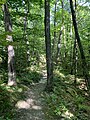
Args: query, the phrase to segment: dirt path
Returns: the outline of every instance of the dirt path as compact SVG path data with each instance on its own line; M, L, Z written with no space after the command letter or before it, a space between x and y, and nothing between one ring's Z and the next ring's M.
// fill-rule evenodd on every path
M13 119L16 120L46 120L44 112L43 108L44 110L44 103L42 95L42 93L45 88L46 83L45 76L44 77L40 82L35 84L31 86L30 87L25 93L25 97L24 100L22 100L18 101L16 105L17 109L17 113L16 118Z

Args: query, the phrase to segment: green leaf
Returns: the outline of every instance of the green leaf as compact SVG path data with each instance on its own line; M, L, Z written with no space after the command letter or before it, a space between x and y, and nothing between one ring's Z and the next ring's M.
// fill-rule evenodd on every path
M0 0L0 4L5 4L6 2L6 0Z

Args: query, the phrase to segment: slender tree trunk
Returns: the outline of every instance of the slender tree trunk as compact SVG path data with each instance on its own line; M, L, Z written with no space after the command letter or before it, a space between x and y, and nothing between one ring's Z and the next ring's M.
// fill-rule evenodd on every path
M66 70L67 68L67 43L66 45L67 41L66 30L65 26L64 25L63 34L63 44L64 50L63 61L65 66L64 66Z
M52 89L53 77L53 69L52 62L51 49L51 43L50 30L50 0L45 0L45 37L46 51L46 56L47 70L47 88L45 89L50 90Z
M88 72L86 60L83 48L83 46L82 46L79 34L76 20L76 16L73 5L73 1L71 0L70 0L70 4L72 15L73 24L74 26L75 36L77 40L77 44L78 44L81 56L82 61L83 73L85 77L86 82L90 87L90 81L89 72Z
M64 25L63 39L64 52L64 56L63 56L65 60L67 55L66 54L66 48L67 50L66 43L66 29Z
M78 56L78 50L77 46L78 48L77 44L77 40L76 37L74 43L73 56L73 69L75 77L74 82L75 86L76 85L77 79L76 80L77 74L77 68Z
M60 54L61 43L62 37L62 32L63 28L61 28L59 35L57 47L56 60L56 65L58 62L58 58Z
M62 27L60 29L58 41L57 47L56 60L56 65L58 62L58 58L60 54L61 42L62 38L62 34L64 26L63 24L64 24L63 9L63 1L61 0L62 10Z
M28 15L29 11L28 10L30 9L25 7L25 11L24 24L24 30L23 37L25 41L26 47L26 58L27 66L29 66L30 62L30 56L29 43L30 45L28 38L27 29L28 21L27 23L28 19ZM28 4L29 4L29 3L28 2ZM28 5L28 7L29 7L29 6Z
M54 10L55 8L54 13L54 37L53 41L52 52L54 58L54 51L56 38L56 16L57 4L57 0L55 0L55 5Z
M74 49L75 47L74 52L73 56L74 54L75 57L74 68L74 72L75 78L74 83L76 86L77 80L77 68L78 56L78 48L77 39L75 35L75 40L74 45L75 43L74 47L75 45ZM75 12L76 14L77 7L77 5L76 0L75 1ZM78 15L76 15L76 16L77 16Z
M73 48L72 43L73 45L72 38L72 30L73 32L72 25L72 17L71 15L71 19L70 32L71 44L70 57L70 61L71 69L70 73L73 74L73 60L74 62L73 55L74 55L73 52Z
M14 64L15 66L14 61L14 57L15 55L13 46L11 45L12 44L8 45L7 49L8 47L8 85L13 86L11 85L16 85L16 77L15 68ZM4 4L3 6L4 16L5 30L5 31L9 33L9 34L12 33L12 25L10 17L10 15L7 4ZM12 35L8 35L7 33L6 40L12 43L13 41Z

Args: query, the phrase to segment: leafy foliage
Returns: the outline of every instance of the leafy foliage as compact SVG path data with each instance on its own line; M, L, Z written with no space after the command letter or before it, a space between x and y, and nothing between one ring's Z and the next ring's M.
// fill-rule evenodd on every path
M6 0L0 0L0 120L8 120L13 119L15 106L15 102L21 97L24 90L33 83L40 82L42 75L42 69L46 69L45 49L45 43L44 39L45 34L44 27L44 0L7 0L7 4L9 8L10 15L13 25L13 29L12 33L5 32L4 27L4 18L2 9L2 5L6 3ZM77 82L76 86L74 85L75 75L74 62L73 57L74 47L75 35L72 23L71 13L70 8L69 1L65 0L63 2L63 10L62 9L62 5L61 1L57 1L56 12L55 16L55 4L56 0L51 1L51 19L50 17L51 25L51 39L52 49L53 49L54 32L56 32L56 38L54 44L54 51L52 50L54 56L53 58L54 70L54 82L53 91L49 94L46 93L46 97L45 98L47 103L48 111L46 108L46 114L51 117L51 120L53 120L53 116L55 119L78 120L90 120L90 107L89 94L85 85L85 81L83 77L82 63L79 50L77 45L77 69L76 78ZM77 3L77 11L76 9L78 28L86 58L87 65L89 73L90 74L90 32L90 0L78 0ZM9 87L6 85L8 81L8 67L7 63L8 59L7 51L7 47L9 44L13 45L15 50L15 65L16 73L17 87ZM60 51L56 64L56 57L58 42L59 37L62 26L62 16L63 18L63 27L61 39ZM6 35L13 35L13 43L6 41ZM54 21L56 17L56 28L54 25ZM26 19L26 29L25 26L25 17ZM73 73L72 71L73 67ZM72 72L72 76L71 73Z
M13 87L11 88L5 84L4 83L0 85L0 120L11 120L13 117L15 113L14 104L18 101L16 100L21 99L23 90L25 90L23 86L21 87L22 86L17 87ZM21 89L21 91L18 90Z
M89 101L89 95L88 97L89 93L84 89L82 92L78 87L77 85L77 88L74 87L72 83L70 83L70 79L68 76L68 80L66 75L63 79L62 74L60 75L61 74L56 74L56 71L55 73L55 77L54 79L55 83L54 87L53 92L48 95L47 93L45 98L48 105L48 109L46 114L48 114L52 116L54 116L55 119L59 119L64 118L65 120L69 119L71 120L78 119L85 120L83 119L88 120L90 116L89 114L90 110L90 109L88 105ZM88 95L85 95L86 94Z

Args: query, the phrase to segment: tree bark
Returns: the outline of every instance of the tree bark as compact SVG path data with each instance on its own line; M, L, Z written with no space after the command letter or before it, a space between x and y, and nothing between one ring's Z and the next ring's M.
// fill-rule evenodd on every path
M64 22L63 9L64 5L63 7L63 1L61 0L62 10L62 25L60 29L59 36L58 40L57 47L56 60L56 65L58 62L58 58L60 54L61 42L62 38L62 34L64 26Z
M53 41L52 52L54 58L54 51L56 38L56 17L57 5L57 0L55 0L54 13L54 37Z
M26 56L27 60L26 58L27 66L31 65L30 64L30 55L29 44L31 43L29 43L27 31L28 21L29 7L29 2L28 0L26 5L23 6L25 6L25 10L24 14L25 12L24 21L24 25L23 38L26 44ZM27 4L27 8L26 6Z
M50 0L45 0L45 37L46 51L46 57L47 71L47 85L46 89L50 91L52 89L53 77L53 70L52 61L51 48L51 43L50 30Z
M60 54L61 43L62 37L62 32L63 28L61 28L60 31L58 41L57 47L56 60L56 65L58 62L58 58Z
M9 44L7 48L8 48L8 84L9 86L16 85L16 78L15 67L14 64L15 66L14 61L14 57L15 55L13 46L10 44ZM10 15L7 4L5 4L3 5L4 17L5 31L7 32L6 39L8 41L12 43L13 41L12 35L10 35L12 32L12 23L10 17ZM8 34L9 32L9 36Z
M74 1L70 0L70 4L72 16L73 24L74 26L75 36L77 40L77 44L78 44L81 56L82 61L83 73L87 84L90 86L90 81L89 72L88 72L86 60L83 48L83 46L82 46L79 34L76 20L76 14L73 6L73 2Z

